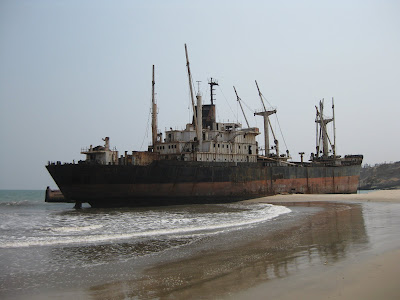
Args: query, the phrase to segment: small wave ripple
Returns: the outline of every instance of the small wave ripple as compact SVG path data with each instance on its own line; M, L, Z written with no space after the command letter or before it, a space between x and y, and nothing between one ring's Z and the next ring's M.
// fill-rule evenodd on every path
M34 215L26 214L18 214L18 219L8 216L0 228L15 228L12 232L8 231L0 232L0 248L14 248L34 246L40 246L106 243L122 240L136 239L150 239L160 237L188 237L198 235L207 235L216 234L231 230L235 230L245 227L253 226L258 223L270 221L282 215L292 211L287 207L268 204L221 204L219 205L199 205L138 210L95 211L91 210L61 214L57 213L38 213Z

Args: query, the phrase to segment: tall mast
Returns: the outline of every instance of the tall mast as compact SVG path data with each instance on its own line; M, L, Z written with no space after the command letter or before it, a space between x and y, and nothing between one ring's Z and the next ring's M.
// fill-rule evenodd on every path
M152 138L153 152L155 149L155 145L157 141L157 105L155 102L155 81L154 76L155 78L155 71L154 66L153 64L152 71Z
M257 81L255 81L264 110L265 111L253 113L255 114L253 115L258 115L263 116L264 122L264 130L265 150L265 155L269 157L270 152L269 135L269 126L270 122L269 119L269 115L276 113L276 110L267 110L263 101L261 92L258 86L258 85ZM279 152L278 147L277 140L275 139L275 142L277 146L277 154L279 157ZM275 134L274 137L275 138Z
M187 67L188 75L190 91L194 119L194 125L196 129L196 135L198 142L201 137L202 137L201 134L200 129L198 125L196 113L196 111L194 99L192 83L192 79L190 69L189 60L188 55L187 46L185 43L185 48Z
M250 128L249 124L244 111L242 105L240 101L241 99L238 95L236 90L234 86L233 86L235 93L237 97L237 101L238 101L244 117L248 128Z
M197 102L197 119L198 123L196 127L196 129L200 134L200 136L198 138L198 146L200 153L202 150L203 135L202 134L203 128L202 119L203 121L202 110L202 96L200 92L200 81L197 81L198 85L198 91L196 96Z
M323 112L324 114L323 108L324 110L324 99L322 99L319 103L319 111L317 107L316 106L317 114L316 123L318 123L320 127L321 131L320 129L321 135L320 133L319 141L322 137L322 145L323 149L322 150L324 159L325 158L327 158L329 154L328 143L328 141L332 148L334 148L334 146L331 141L328 134L327 128L327 124L332 121L333 121L333 118L329 119L330 118L325 118ZM317 144L317 150L319 150L319 146Z
M265 112L266 110L266 108L264 102L262 98L262 94L259 88L257 81L255 79L255 81L259 95L260 99L264 109Z
M334 102L334 98L332 96L332 110L333 114L332 116L333 122L334 138L333 151L334 159L336 159L336 135L335 118Z
M321 125L323 130L322 131L323 150L323 154L326 158L328 155L328 151L329 153L328 146L328 133L326 128L326 124L324 118L324 98L321 102L320 100L320 115Z

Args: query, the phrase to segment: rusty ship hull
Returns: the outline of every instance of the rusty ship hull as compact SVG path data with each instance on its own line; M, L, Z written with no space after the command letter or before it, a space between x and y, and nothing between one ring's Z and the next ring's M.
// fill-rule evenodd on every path
M245 163L222 163L157 161L147 166L121 165L69 164L50 164L46 167L66 199L78 203L88 203L93 207L150 206L201 203L215 203L230 202L284 193L327 194L342 193L357 193L361 163L338 166L329 166L313 163L298 165L275 165L267 162Z

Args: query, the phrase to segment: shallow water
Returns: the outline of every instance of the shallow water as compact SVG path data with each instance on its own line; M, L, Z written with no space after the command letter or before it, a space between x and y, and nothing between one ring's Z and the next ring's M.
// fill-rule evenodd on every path
M0 191L0 248L18 248L34 246L76 245L99 244L129 241L144 241L148 239L183 238L189 238L217 233L222 231L233 230L273 219L291 211L287 208L282 206L267 204L231 204L176 206L148 208L96 209L88 208L80 210L71 209L71 204L58 206L54 204L49 205L43 202L42 194L35 191L8 192Z
M32 293L80 287L133 277L140 273L142 266L148 266L167 258L174 259L176 255L183 256L186 251L191 252L189 245L207 240L214 236L221 236L237 231L248 230L262 223L271 222L292 211L284 206L265 204L225 204L178 206L147 208L99 209L85 208L81 210L74 210L71 204L54 204L44 203L44 191L0 191L0 281L0 295L12 297Z
M199 205L128 209L90 209L74 210L71 204L44 204L44 191L0 191L1 198L0 203L0 298L5 299L139 299L169 298L184 299L212 299L226 297L274 279L287 277L313 267L329 265L339 265L363 256L398 248L400 243L400 203L329 203L325 202L283 203L279 205L240 203L217 205Z

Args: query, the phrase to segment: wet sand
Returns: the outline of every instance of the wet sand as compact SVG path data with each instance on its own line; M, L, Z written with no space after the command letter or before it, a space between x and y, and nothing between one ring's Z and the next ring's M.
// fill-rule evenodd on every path
M269 197L264 197L245 201L248 202L261 202L268 203L291 202L305 202L328 201L332 201L336 202L340 201L351 202L385 202L400 203L400 190L381 190L377 191L372 191L364 193L350 194L319 194L315 195L303 194L295 194L277 195Z
M399 299L400 295L398 280L400 273L400 236L399 232L400 224L400 190L396 191L379 191L366 194L342 195L280 195L251 200L247 202L273 203L288 206L293 212L290 217L281 217L278 221L260 226L251 232L242 232L240 238L232 234L226 240L217 242L210 239L208 247L186 256L152 266L144 270L139 278L93 286L88 291L88 295L92 299L268 299Z
M400 275L400 240L387 243L391 246L383 246L353 258L344 260L336 264L325 262L323 267L311 267L305 272L261 284L227 297L231 299L300 299L304 298L311 299L400 299L400 293L399 279ZM279 195L268 198L249 200L256 202L280 203L289 201L294 202L304 202L307 198L309 202L320 201L334 201L358 203L374 202L381 203L400 203L400 190L388 190L386 191L374 191L367 194L337 195ZM400 227L395 226L391 228L386 230L399 230ZM388 204L386 211L393 208Z
M399 299L400 291L399 285L400 271L399 261L400 257L400 250L377 254L376 257L366 259L347 265L339 264L339 266L328 266L323 270L311 270L306 274L302 274L285 278L278 281L260 285L254 288L236 294L228 299L338 299Z

